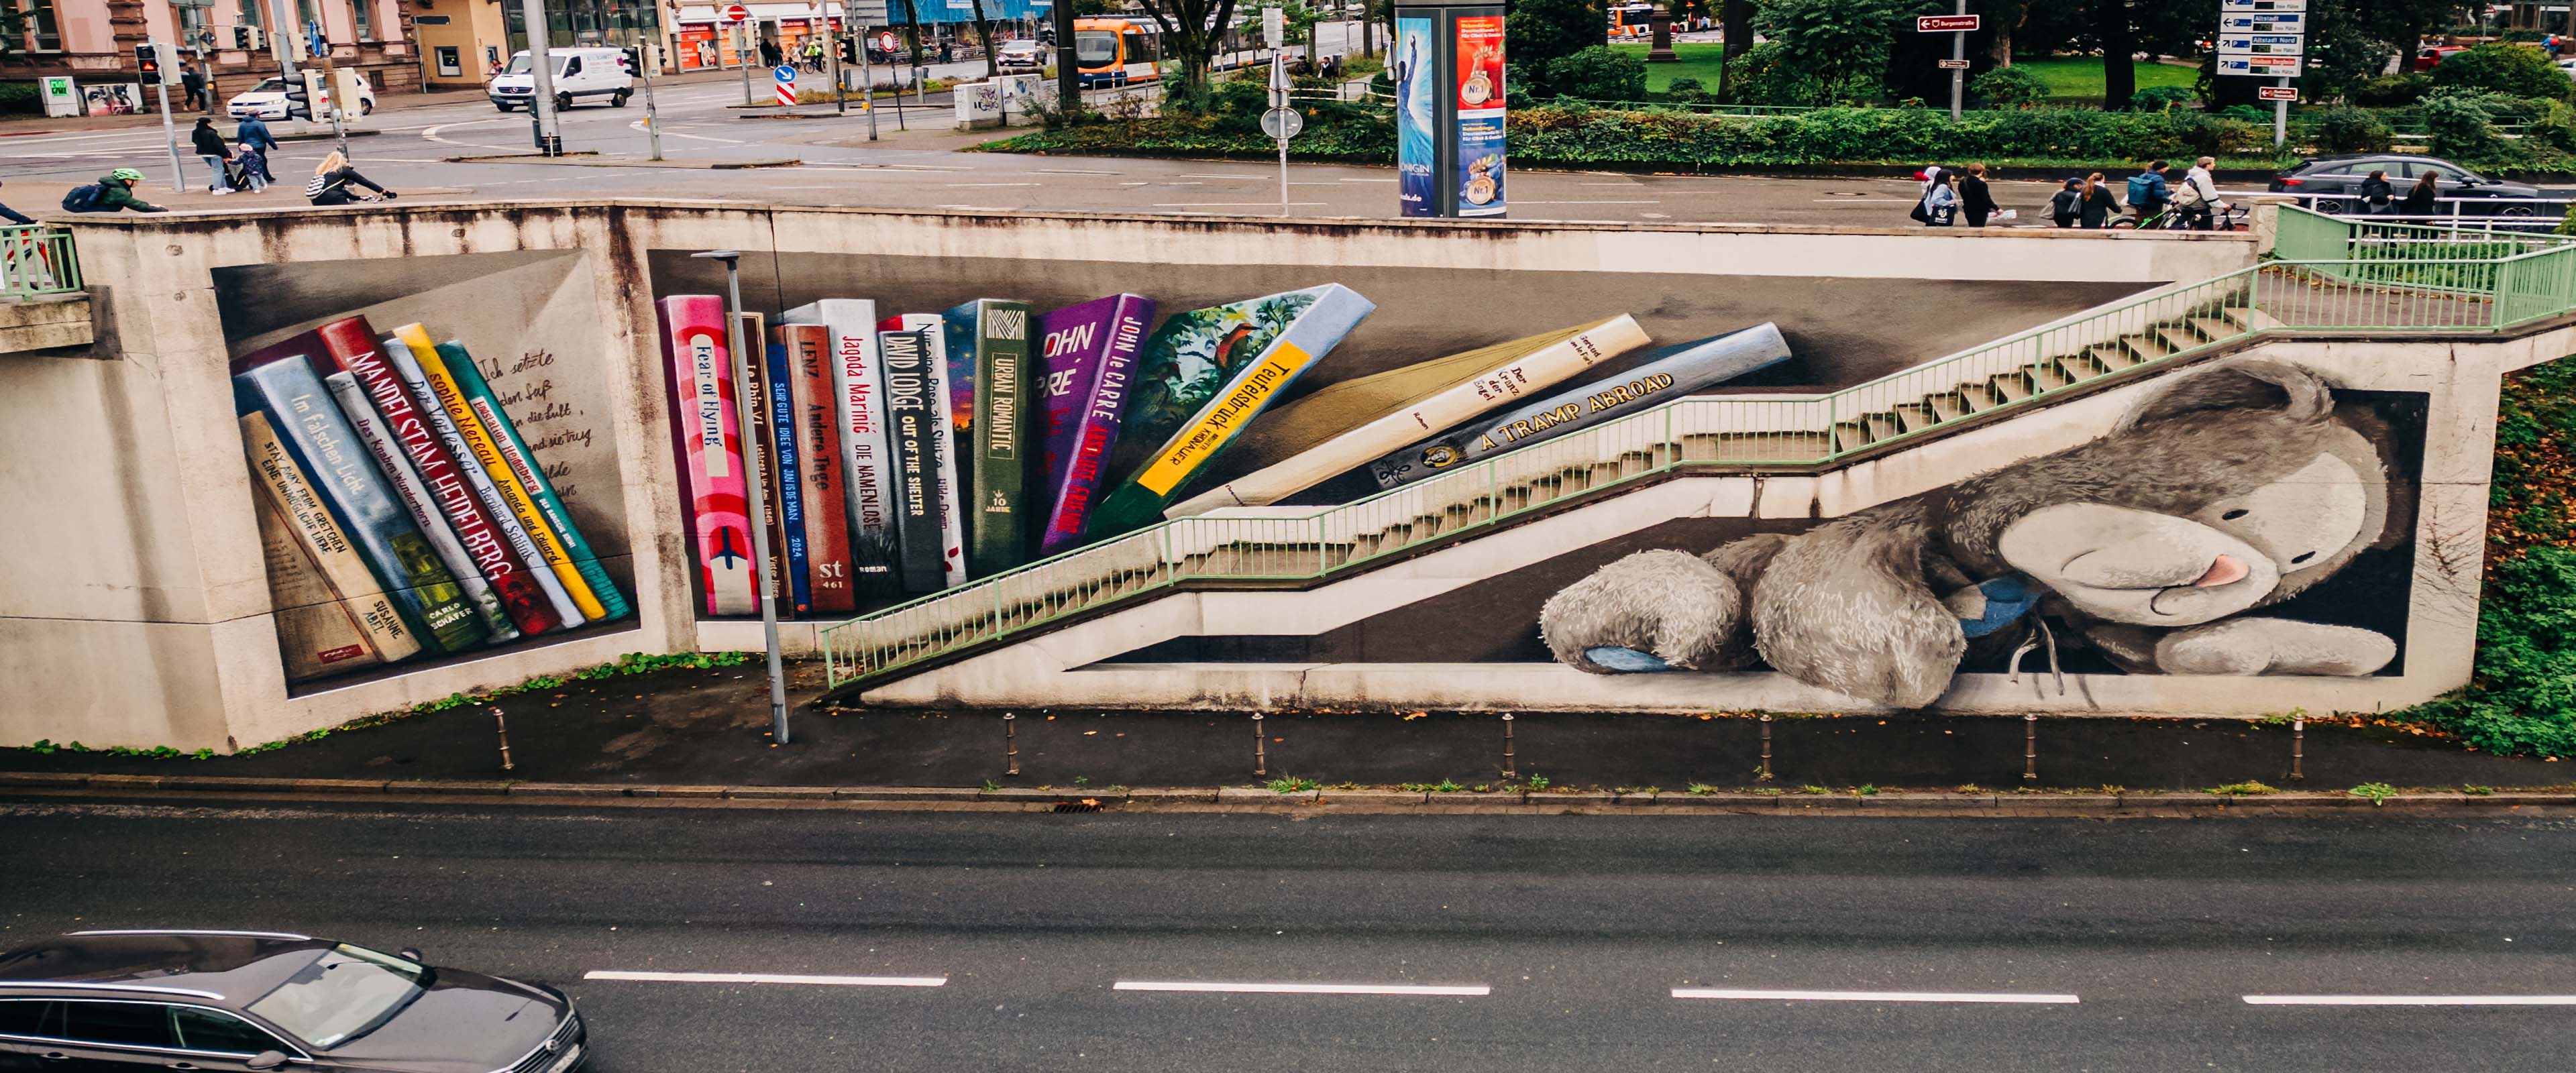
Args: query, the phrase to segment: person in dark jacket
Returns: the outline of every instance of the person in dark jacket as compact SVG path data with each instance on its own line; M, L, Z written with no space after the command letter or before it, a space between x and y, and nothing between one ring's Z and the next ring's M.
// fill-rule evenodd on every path
M2055 226L2061 228L2073 228L2081 221L2084 195L2082 180L2071 178L2064 181L2061 190L2052 195L2049 205L2050 217Z
M357 186L372 190L386 198L395 198L396 194L367 179L353 168L343 155L334 150L317 165L313 176L308 182L305 192L314 206L329 206L346 205L357 199L349 187Z
M264 122L254 114L243 118L238 123L233 140L261 153L262 165L261 179L272 184L278 181L276 176L266 168L265 155L268 151L278 149L280 145Z
M207 98L205 75L192 60L181 64L181 84L183 88L183 109L204 111L210 103Z
M2081 226L2087 229L2102 229L2108 227L2111 220L2120 215L2122 210L2117 198L2107 184L2103 173L2095 172L2088 175L2083 184L2080 211Z
M38 222L34 219L16 211L4 204L0 204L0 218L18 225L30 225Z
M1959 180L1960 211L1969 227L1984 227L1990 216L2000 208L1992 199L1986 178L1988 168L1982 163L1972 163L1967 167L1965 176Z
M235 192L227 173L232 156L229 144L215 128L211 118L200 117L191 133L192 144L196 153L205 161L212 174L209 190L216 195L226 195Z
M2394 192L2392 185L2387 181L2385 169L2373 169L2360 185L2359 190L2364 212L2373 215L2384 215L2393 211Z
M143 172L130 168L120 168L98 179L99 195L83 212L113 212L124 209L147 213L166 212L166 208L143 200L133 194L133 184L144 180Z
M2438 203L2439 191L2437 174L2427 170L2408 191L2399 205L2399 213L2409 216L2431 216L2439 211Z

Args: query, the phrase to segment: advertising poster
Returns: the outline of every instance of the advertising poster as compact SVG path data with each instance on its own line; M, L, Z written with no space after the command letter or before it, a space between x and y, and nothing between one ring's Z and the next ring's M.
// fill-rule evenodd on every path
M1395 90L1398 138L1399 202L1403 216L1437 216L1438 207L1433 184L1435 171L1433 19L1406 17L1396 19L1396 40L1388 73Z
M1457 207L1460 216L1497 216L1505 213L1504 178L1505 139L1504 74L1505 17L1501 14L1462 16L1454 22L1458 77L1456 88L1456 159Z

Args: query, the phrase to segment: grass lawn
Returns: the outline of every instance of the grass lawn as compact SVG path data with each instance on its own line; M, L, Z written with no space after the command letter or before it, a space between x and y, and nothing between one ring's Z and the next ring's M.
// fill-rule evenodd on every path
M2014 65L2038 73L2048 86L2051 95L2048 104L2101 105L2105 86L2101 60L2096 57L2017 60ZM2196 84L2197 68L2169 64L2141 62L2135 66L2136 88L2143 89L2158 86L2178 86L2188 89Z
M1664 92L1675 77L1698 78L1705 89L1713 93L1721 82L1723 43L1676 43L1674 49L1679 61L1668 63L1648 63L1647 68L1647 88L1649 92ZM1643 57L1650 47L1646 43L1611 45L1616 49Z

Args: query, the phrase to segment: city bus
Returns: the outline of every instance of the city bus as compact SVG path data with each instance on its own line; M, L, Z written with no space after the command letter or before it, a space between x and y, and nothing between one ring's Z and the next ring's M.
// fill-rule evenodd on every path
M1160 77L1160 62L1165 58L1159 25L1149 17L1100 17L1075 20L1074 51L1082 86L1123 85L1157 81ZM1259 46L1260 26L1248 17L1239 17L1220 40L1209 66L1216 71L1231 70L1267 61L1270 51Z

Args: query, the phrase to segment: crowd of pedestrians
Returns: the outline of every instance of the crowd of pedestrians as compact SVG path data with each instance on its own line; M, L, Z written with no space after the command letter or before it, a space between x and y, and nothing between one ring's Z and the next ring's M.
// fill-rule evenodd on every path
M2215 160L2204 156L2178 175L2163 160L2151 161L2116 187L2101 171L2064 179L2044 207L2050 224L2061 229L2102 229L2121 227L2211 230L2228 203L2221 199L2212 172ZM1936 165L1917 173L1922 193L1908 214L1927 227L1987 227L1991 221L2016 218L2016 211L2003 209L1992 198L1987 165L1975 162L1962 171ZM2396 204L2410 212L2420 198L2428 210L2435 192L2429 175ZM2374 174L2380 204L2389 203L2392 192L2381 175ZM2373 189L2365 184L2366 198Z

